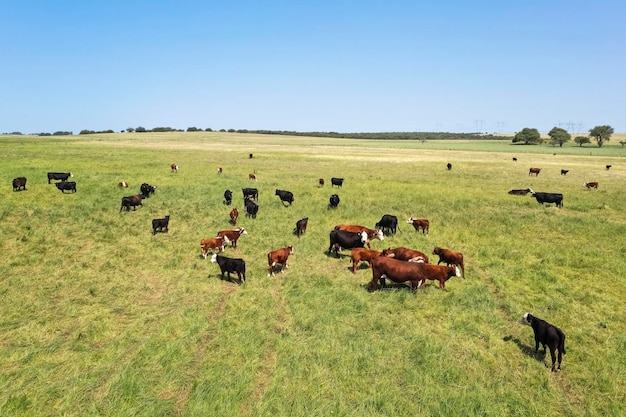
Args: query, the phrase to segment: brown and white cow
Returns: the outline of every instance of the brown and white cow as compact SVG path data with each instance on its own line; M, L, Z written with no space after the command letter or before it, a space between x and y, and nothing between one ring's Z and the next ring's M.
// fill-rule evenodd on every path
M318 185L319 187L323 187L325 183L324 179L323 178L319 178L318 181Z
M215 238L210 238L202 239L200 244L201 248L201 255L205 260L209 251L219 251L223 252L225 244L228 243L228 240L222 237L217 237Z
M598 182L586 182L582 185L588 189L598 189Z
M439 281L439 289L445 289L445 282L450 278L454 276L458 277L462 276L458 266L444 266L428 264L423 264L425 271L425 276L427 280Z
M458 265L461 269L463 278L465 278L464 265L464 258L462 253L460 252L439 247L434 247L433 254L439 255L439 260L437 264L438 265L443 262L448 266L453 265Z
M286 268L288 268L288 256L294 253L293 247L290 245L283 248L272 251L268 253L268 277L273 276L274 272L273 270L276 265L280 264L281 268L280 272L283 273Z
M118 182L117 186L120 188L128 188L129 186L129 184L127 182L123 181L119 182Z
M241 235L247 234L246 228L241 227L236 229L219 231L217 236L224 238L226 243L231 242L231 246L236 249L237 245L237 241Z
M419 232L421 228L423 234L424 234L428 235L429 231L429 220L425 219L415 219L411 216L407 221L407 223L412 224L416 231Z
M356 233L367 232L367 241L365 242L368 248L370 248L370 240L377 239L381 241L384 240L384 235L381 229L371 229L364 226L356 225L341 224L336 226L335 226L334 230L341 230Z
M378 256L371 259L372 279L368 289L371 293L376 290L380 281L384 288L387 278L396 283L404 283L409 282L413 293L427 280L424 264L420 263L402 261L383 256Z
M361 261L368 262L371 268L371 260L375 257L379 256L383 253L380 251L362 248L352 248L351 252L352 272L355 273L358 266Z
M177 164L173 163L171 165L171 172L178 172L178 168L179 168Z
M222 167L218 167L217 170L217 174L222 174L223 170Z
M422 252L415 250L403 247L398 247L393 249L389 248L382 250L382 256L393 258L398 260L411 262L418 263L428 263L429 259L427 255Z
M529 170L529 176L533 174L536 176L538 176L541 170L541 168L531 167Z
M254 173L250 173L248 176L248 179L251 180L257 181L257 178L255 174Z
M239 215L237 208L233 208L230 212L229 214L230 216L230 223L234 226L235 226Z

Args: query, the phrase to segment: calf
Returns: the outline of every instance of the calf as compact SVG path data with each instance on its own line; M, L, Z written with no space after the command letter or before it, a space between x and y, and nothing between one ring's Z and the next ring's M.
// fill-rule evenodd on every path
M150 196L150 194L154 194L156 189L156 186L152 186L146 183L142 183L140 187L140 190L141 194L145 196L146 198Z
M231 281L230 273L237 273L239 284L242 284L246 279L245 275L246 269L245 261L240 258L230 258L219 255L216 253L214 253L211 258L211 262L219 265L221 272L221 279L224 280L224 274L226 271L228 280Z
M225 242L231 242L231 246L236 249L237 245L237 241L241 235L247 234L246 228L241 227L236 229L219 231L217 236L224 238Z
M411 217L407 220L407 223L412 224L416 231L418 232L422 229L422 233L428 235L429 233L429 221L426 219L415 219Z
M170 215L166 215L164 218L160 218L154 219L152 221L153 235L156 235L157 231L166 233L168 232L168 228L170 217Z
M72 181L70 182L64 181L60 181L62 182L55 183L56 187L63 193L67 190L75 193L76 191L76 182Z
M229 241L222 237L217 237L215 238L210 238L202 239L200 244L201 248L201 255L205 260L209 251L219 251L223 252L225 244Z
M612 166L613 165L606 165L606 170L608 171Z
M135 195L133 196L127 196L122 198L121 206L120 208L120 212L125 208L129 212L131 205L135 211L136 210L136 206L142 206L142 203L143 195Z
M246 199L244 203L245 204L246 212L246 216L255 219L257 215L259 206L255 202L250 199Z
M323 178L319 178L318 181L318 185L319 187L323 187L325 183L324 179Z
M541 168L531 167L529 170L529 176L533 174L536 176L538 176L541 170Z
M250 180L257 181L257 178L255 174L251 173L248 175L248 179Z
M222 171L222 167L218 167L220 168L217 168L217 174L222 174L223 170Z
M527 312L521 318L520 323L533 327L535 342L535 352L538 352L540 342L546 352L546 346L549 346L552 363L551 372L560 371L561 367L562 355L566 354L565 347L565 335L561 329L550 324L545 321L534 316ZM555 351L558 351L558 368L556 365Z
M340 201L340 199L338 195L337 194L333 194L330 196L329 203L329 208L336 208L338 205Z
M332 230L329 237L330 241L328 252L329 256L332 249L339 258L339 252L342 248L346 249L363 248L367 241L368 237L366 232L357 233L340 230Z
M385 230L390 233L395 235L397 228L398 220L396 216L388 214L382 216L380 221L376 223L375 228Z
M447 169L450 170L452 169L452 164L451 163L447 163Z
M532 193L533 192L532 189L528 188L526 189L513 189L508 192L508 194L513 195L525 195L529 193L529 192Z
M256 188L242 188L242 191L244 200L248 199L257 200L258 200L258 189Z
M415 250L403 247L396 247L398 248L390 249L392 248L383 249L382 256L394 258L398 260L411 262L418 263L428 263L429 259L427 255L422 252Z
M423 264L425 269L425 278L429 280L438 281L439 283L439 288L445 290L445 282L454 276L458 277L462 276L458 266L443 266L428 264Z
M14 191L26 190L26 185L27 179L24 177L19 177L12 180L12 184L13 190Z
M277 250L272 251L268 253L268 277L274 275L273 269L277 264L281 264L281 273L284 273L284 269L288 268L288 256L294 253L293 247L291 245Z
M231 205L232 201L232 191L227 189L224 193L224 199L223 203L226 205Z
M570 171L568 170L561 169L560 174L561 175L563 176L568 175L566 174Z
M515 157L513 157L512 160L513 162L517 162L517 158Z
M434 247L433 254L439 255L439 260L437 264L438 265L443 262L448 266L453 265L459 266L461 269L463 278L465 278L464 265L464 258L462 253L455 251L439 247Z
M537 202L541 204L548 203L550 204L555 203L557 207L563 207L563 194L559 193L535 192L533 192L531 196L537 200Z
M332 177L331 180L331 187L336 186L339 188L342 187L344 179L345 178L340 178Z
M233 208L230 212L229 214L230 218L230 223L234 226L235 226L238 218L238 212L237 208Z
M587 190L592 189L598 189L598 182L585 182L583 185Z
M275 191L275 195L279 196L280 199L283 204L283 206L286 201L290 205L292 204L294 200L293 193L289 191L276 189Z
M376 257L381 255L383 253L380 251L362 248L352 248L351 253L352 272L356 274L357 267L361 261L367 262L371 268L371 260Z
M176 173L177 173L179 168L177 164L173 163L171 165L171 172Z
M48 183L49 185L51 180L56 180L67 181L68 178L73 177L72 173L70 172L64 173L66 172L48 172L47 175L48 179Z
M129 186L129 184L127 182L123 181L120 182L119 181L117 186L120 188L128 188Z
M298 237L299 237L306 232L307 227L308 223L308 216L307 218L303 218L297 221L296 223L295 232Z

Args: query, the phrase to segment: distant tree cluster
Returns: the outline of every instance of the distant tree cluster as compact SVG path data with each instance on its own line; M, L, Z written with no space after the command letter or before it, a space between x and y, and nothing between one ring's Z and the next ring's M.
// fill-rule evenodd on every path
M79 135L95 134L100 133L115 133L114 131L109 129L109 130L98 131L88 130L81 130L79 133Z
M573 141L581 147L585 144L591 143L591 139L596 140L598 147L602 147L604 143L610 141L611 136L614 132L613 127L607 125L597 126L589 130L589 136L576 136ZM516 133L512 141L514 143L522 143L525 145L531 145L544 143L537 129L533 128L525 128ZM554 146L559 145L560 148L571 139L571 135L565 130L558 127L553 127L548 134L550 138L550 144Z

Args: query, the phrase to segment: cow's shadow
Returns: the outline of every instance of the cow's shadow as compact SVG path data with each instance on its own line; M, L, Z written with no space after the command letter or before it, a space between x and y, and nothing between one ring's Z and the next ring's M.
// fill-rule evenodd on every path
M503 338L503 341L508 342L512 342L516 344L522 353L526 355L535 359L540 362L545 363L546 350L539 349L539 351L535 352L534 348L521 342L518 338L508 335Z
M228 282L231 283L236 284L240 286L245 283L245 281L241 281L237 278L235 273L235 277L231 276L232 277L228 277L226 274L223 276L219 273L216 274L209 274L209 279L213 276L217 277L220 281Z

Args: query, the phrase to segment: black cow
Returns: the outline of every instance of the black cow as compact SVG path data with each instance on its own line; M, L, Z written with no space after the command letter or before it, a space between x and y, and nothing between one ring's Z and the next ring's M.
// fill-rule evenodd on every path
M331 180L331 187L336 186L339 188L340 187L342 187L344 179L345 178L340 178L332 177Z
M546 345L549 347L552 361L551 371L553 372L561 370L562 355L566 354L565 347L565 339L566 337L562 330L550 324L543 320L533 316L529 313L525 313L519 323L531 326L533 329L535 341L535 352L538 351L540 342L546 352ZM556 367L556 362L555 351L558 350L558 367Z
M340 201L340 199L338 195L336 194L332 194L329 200L329 208L336 208L338 205Z
M125 207L128 212L133 205L133 209L136 210L136 206L142 206L142 199L145 197L142 195L135 195L133 196L129 196L123 197L121 202L120 213Z
M606 170L608 171L612 166L613 165L606 165Z
M367 232L362 232L358 233L341 230L334 230L330 232L330 243L328 251L329 256L332 249L339 258L339 252L342 248L346 249L363 248L368 240Z
M276 195L280 197L281 202L288 202L290 206L294 200L293 193L289 191L276 189L275 194Z
M168 228L170 217L170 215L166 215L164 218L160 218L154 219L152 221L153 235L156 235L157 231L166 233L168 232Z
M256 218L259 206L252 200L248 198L245 200L246 216L254 218Z
M156 186L152 186L146 183L142 183L140 187L140 190L141 194L145 196L146 198L149 197L150 193L154 194L155 190L156 190Z
M451 163L447 163L447 169L450 170L452 169L452 164Z
M246 269L245 261L240 258L230 258L219 255L216 253L214 253L210 261L219 265L221 272L221 279L224 280L224 274L226 271L229 282L231 279L230 273L237 273L239 280L239 284L242 284L246 279L245 275Z
M73 177L72 173L70 172L66 173L60 172L47 172L48 180L49 185L51 180L56 180L67 181L68 178Z
M61 182L55 183L56 187L63 193L67 190L75 193L76 191L76 182L72 182L62 181Z
M306 232L307 227L308 223L308 216L307 218L303 218L297 221L296 223L295 232L298 237L299 237Z
M258 189L256 188L242 188L243 196L244 200L248 199L257 200L258 200Z
M392 234L395 234L397 229L398 220L396 216L388 214L382 216L380 221L376 223L375 227L384 231L386 230Z
M545 203L550 203L548 204L556 203L556 207L563 207L563 194L557 193L537 192L533 192L531 196L536 198L537 202L543 205Z
M232 191L228 189L224 191L224 204L229 205L231 205L232 201Z
M26 183L27 179L24 177L20 177L13 179L12 182L13 191L26 190Z
M528 189L513 189L508 192L508 194L515 195L524 195L524 196L529 193L531 193L534 191L530 188L526 188Z

